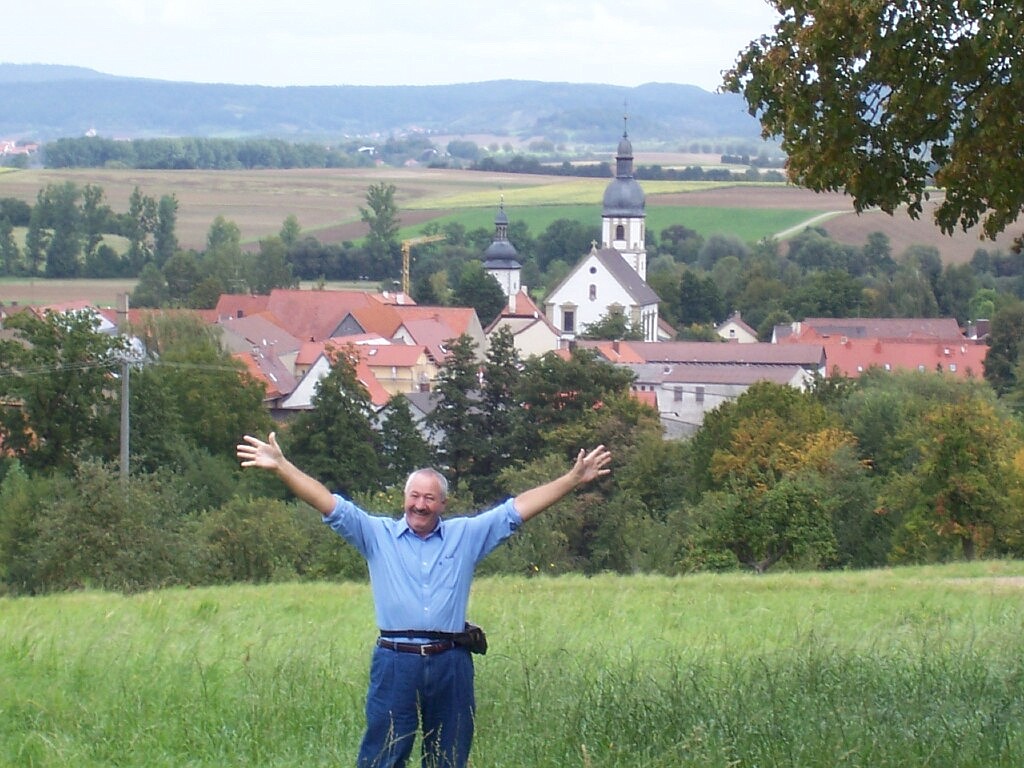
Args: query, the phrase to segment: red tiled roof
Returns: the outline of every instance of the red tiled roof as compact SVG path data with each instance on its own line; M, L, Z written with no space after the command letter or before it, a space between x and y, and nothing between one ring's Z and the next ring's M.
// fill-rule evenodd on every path
M850 339L880 339L884 341L960 341L965 337L955 318L830 318L812 317L793 324L791 333L786 337L787 341L815 342L823 338L838 336Z
M396 309L403 323L408 326L410 322L421 321L430 321L436 323L442 323L452 329L455 337L469 332L472 323L476 316L475 310L471 308L453 307L419 306L397 306Z
M827 375L831 376L835 370L848 377L856 377L870 368L875 367L885 370L904 370L943 371L961 378L982 377L984 373L984 361L988 350L987 346L962 340L958 342L945 342L883 341L879 339L844 339L840 337L823 339L827 360Z
M617 354L622 362L677 363L697 362L702 363L771 364L778 365L800 365L806 368L816 368L826 362L822 344L778 344L762 343L734 344L722 342L652 342L620 341ZM577 342L579 346L591 346L609 343L581 341ZM599 347L603 354L605 348Z
M385 338L391 338L401 324L401 317L394 305L381 304L375 301L370 301L364 306L353 308L351 314L359 324L366 332L379 334Z
M359 347L360 356L373 366L393 366L406 367L416 365L424 353L424 349L417 345L390 344L388 345L363 345Z
M216 313L220 319L269 312L274 322L297 338L317 341L329 338L335 334L343 320L350 315L366 330L390 336L399 323L394 311L399 305L377 294L352 290L330 291L287 289L275 289L267 296L254 296L222 294L217 304Z

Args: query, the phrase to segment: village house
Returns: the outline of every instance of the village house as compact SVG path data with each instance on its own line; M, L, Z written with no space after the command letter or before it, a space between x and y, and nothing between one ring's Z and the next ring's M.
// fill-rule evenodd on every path
M649 393L659 414L666 439L690 436L700 428L706 414L725 402L735 400L753 384L760 381L769 381L805 390L815 377L823 375L827 363L823 346L811 344L776 345L758 342L743 344L712 342L653 342L620 341L604 342L578 341L577 347L595 350L603 358L634 373L633 393Z
M981 378L984 374L984 361L989 347L967 337L953 318L812 318L795 323L776 326L772 337L779 345L812 343L823 345L828 362L825 375L855 378L872 368L888 371L900 370L939 371L961 378Z
M716 332L723 340L741 343L754 343L758 341L757 331L744 322L739 311L735 311L726 321L716 326Z
M514 346L522 357L538 356L560 348L561 334L529 296L525 288L521 288L518 292L509 298L509 303L484 331L489 339L501 329L507 329L512 335Z
M273 408L283 413L309 407L318 381L330 370L330 352L353 344L359 351L357 370L375 406L382 407L392 395L429 390L436 379L439 365L448 355L447 343L465 333L479 346L481 357L486 338L474 309L418 306L402 294L378 294L362 291L319 291L276 289L266 296L222 295L210 320L223 330L224 344L266 385ZM292 374L292 382L280 375L282 366Z

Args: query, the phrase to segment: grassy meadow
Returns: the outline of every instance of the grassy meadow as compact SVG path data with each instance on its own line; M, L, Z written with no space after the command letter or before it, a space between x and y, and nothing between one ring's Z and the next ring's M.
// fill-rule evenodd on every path
M489 632L490 651L477 659L478 726L472 765L491 768L532 766L749 768L769 766L1015 768L1024 762L1024 563L988 563L841 573L644 577L483 578L474 587L470 616ZM368 659L375 632L367 584L282 584L152 592L128 596L90 591L33 598L0 598L0 766L329 766L353 764L361 732Z

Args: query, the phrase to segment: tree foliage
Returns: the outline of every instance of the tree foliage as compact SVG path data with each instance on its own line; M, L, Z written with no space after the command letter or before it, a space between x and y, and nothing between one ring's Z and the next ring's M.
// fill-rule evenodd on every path
M396 186L382 182L369 186L366 193L366 206L359 207L361 220L368 225L367 248L372 259L386 267L384 275L396 276L398 272L393 258L398 246L398 234L400 226L397 204L395 200Z
M751 43L725 77L725 89L743 94L751 113L760 119L765 136L779 136L788 158L788 175L793 182L819 191L845 189L853 198L857 211L876 206L890 213L906 203L910 216L920 216L932 182L945 192L935 211L936 224L946 233L980 223L991 238L1016 220L1024 203L1024 154L1020 150L1024 132L1019 117L1023 110L1024 42L1019 31L1022 8L1020 0L929 0L869 0L852 4L846 0L772 0L781 17L772 32Z
M507 303L507 297L497 280L483 269L481 262L474 260L463 265L453 292L452 303L456 306L474 308L481 323L485 328L496 318Z
M241 364L221 348L215 329L192 315L151 313L133 325L131 330L142 342L149 355L148 363L131 374L131 442L134 463L151 471L167 465L185 472L195 451L204 452L210 462L216 457L229 457L243 434L264 434L271 428L271 421L263 403L265 392L262 384L250 377Z
M380 488L382 484L378 439L371 425L372 405L369 394L356 375L355 352L350 346L328 350L332 363L330 372L319 381L311 410L302 412L287 430L284 446L294 461L333 490L350 495L356 492Z
M457 338L447 340L449 355L440 367L434 392L437 398L436 405L426 419L428 426L438 434L437 457L453 487L475 475L477 461L487 450L487 435L483 413L480 407L480 391L481 385L480 366L475 343L468 335L464 334Z
M407 397L397 395L392 397L380 413L380 433L383 480L385 485L397 485L402 484L410 472L429 465L433 459L433 449L418 430Z
M41 318L28 310L18 313L5 320L5 327L17 335L14 339L0 340L0 437L6 449L23 460L26 466L34 468L68 468L76 454L111 458L118 443L118 395L111 376L119 367L124 340L99 332L99 317L93 312L84 310L64 313L46 312Z
M1013 463L1024 447L1018 426L983 389L960 387L955 397L935 401L915 419L905 422L899 434L912 452L913 460L905 463L905 468L892 472L879 494L879 511L892 516L896 529L891 557L898 561L926 561L958 556L971 559L994 548L1006 552L1007 537L1021 530L1024 516L1015 501L1022 477Z

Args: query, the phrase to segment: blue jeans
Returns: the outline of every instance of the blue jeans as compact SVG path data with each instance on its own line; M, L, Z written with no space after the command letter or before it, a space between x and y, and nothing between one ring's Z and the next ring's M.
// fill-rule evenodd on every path
M358 768L404 768L411 753L416 734L421 724L423 732L421 764L423 768L465 768L473 738L475 705L473 660L469 651L460 647L428 657L376 647L373 653L366 707L367 727L359 750Z

